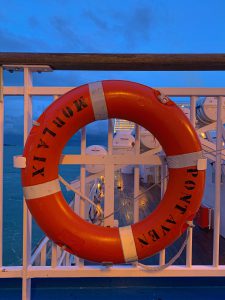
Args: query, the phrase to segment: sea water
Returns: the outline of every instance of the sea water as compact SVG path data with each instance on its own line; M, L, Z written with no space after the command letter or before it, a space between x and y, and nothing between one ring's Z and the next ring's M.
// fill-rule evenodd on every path
M23 195L21 183L21 170L13 167L13 156L23 154L23 145L13 145L13 143L4 145L4 160L3 187L3 265L7 266L12 265L22 265L22 255L23 233ZM80 170L80 165L59 165L59 174L63 176L69 182L75 179L79 178ZM44 235L34 220L32 222L32 250ZM63 150L63 154L80 154L80 141L76 140L72 144L68 144ZM94 144L102 145L106 147L106 140L105 136L100 135L93 138L87 138L87 146ZM73 199L74 193L72 192L67 192L65 188L62 185L62 189L64 196L68 202Z
M3 265L22 265L22 251L23 229L23 195L21 183L21 170L13 167L13 156L16 155L21 154L23 150L22 146L9 145L4 147L4 157L3 198ZM79 175L79 171L80 167L78 166L68 167L70 166L59 166L59 172L66 180L70 181L77 178ZM44 235L37 225L33 219L32 226L32 249L37 243ZM70 150L68 146L66 153L74 153L74 148ZM67 196L68 200L73 197L73 193L69 192Z

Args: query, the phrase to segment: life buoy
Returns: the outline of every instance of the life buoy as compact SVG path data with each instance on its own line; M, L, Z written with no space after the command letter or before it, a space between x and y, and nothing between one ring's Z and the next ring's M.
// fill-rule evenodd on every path
M205 174L204 168L198 168L199 162L202 158L202 151L200 143L194 129L189 121L179 108L169 98L165 97L158 91L143 85L127 81L110 80L83 85L70 91L51 104L39 118L29 134L23 154L26 158L26 166L22 171L22 182L25 199L31 213L46 235L57 244L78 257L97 262L121 263L144 259L156 253L170 244L179 237L187 227L187 222L192 220L200 204L204 188ZM163 198L154 212L143 220L130 226L118 228L107 228L89 223L82 219L71 210L64 198L61 191L58 178L58 166L62 149L73 134L86 125L96 120L114 118L126 119L136 123L150 131L158 139L166 154L169 171L169 179L167 189Z

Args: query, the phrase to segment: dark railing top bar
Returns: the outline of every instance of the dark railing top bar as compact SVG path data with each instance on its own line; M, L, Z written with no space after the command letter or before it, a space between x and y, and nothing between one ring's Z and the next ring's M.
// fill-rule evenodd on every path
M221 54L116 54L84 53L36 53L0 52L0 65L47 65L56 70L110 70L133 71L172 71L221 70L225 70L225 53Z

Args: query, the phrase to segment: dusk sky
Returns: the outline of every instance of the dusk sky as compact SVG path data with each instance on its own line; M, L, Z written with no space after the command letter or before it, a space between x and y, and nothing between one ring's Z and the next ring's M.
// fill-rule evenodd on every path
M0 0L0 52L63 52L86 53L225 53L225 0L191 0L187 1L173 0L154 0L142 1L130 0L118 1L88 0L84 1L60 0L41 0L37 1L19 0ZM47 85L51 86L58 85L75 86L92 81L104 79L126 79L146 84L153 87L174 86L203 86L211 87L224 86L225 80L225 72L104 72L58 71L50 74L35 75L34 84ZM22 112L22 98L16 98L11 102L7 97L5 107L6 131L16 132L21 130L22 123L15 125L17 120L21 120ZM22 74L12 74L5 72L5 84L14 84L18 85L22 83ZM34 110L35 118L49 103L39 99L35 99Z

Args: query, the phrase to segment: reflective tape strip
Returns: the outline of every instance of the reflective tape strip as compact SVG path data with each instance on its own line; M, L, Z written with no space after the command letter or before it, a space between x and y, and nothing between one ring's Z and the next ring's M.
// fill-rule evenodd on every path
M44 183L32 186L28 186L23 188L23 190L24 196L26 200L35 199L53 194L57 193L57 192L61 191L61 189L60 184L58 179L57 179Z
M19 155L15 156L13 156L13 164L14 168L26 168L26 157Z
M201 159L199 159L197 163L197 169L200 170L206 170L207 168L207 159L203 158Z
M171 156L167 156L166 159L169 168L182 168L192 166L197 166L198 164L198 160L203 158L202 150L198 152L188 153L184 154Z
M108 119L108 113L106 104L105 97L102 85L102 82L95 82L89 84L89 90L93 108L96 121L97 120L101 120Z
M122 246L123 253L125 262L130 262L137 261L138 259L137 253L132 230L131 226L127 226L125 227L120 227L119 230L120 238Z

